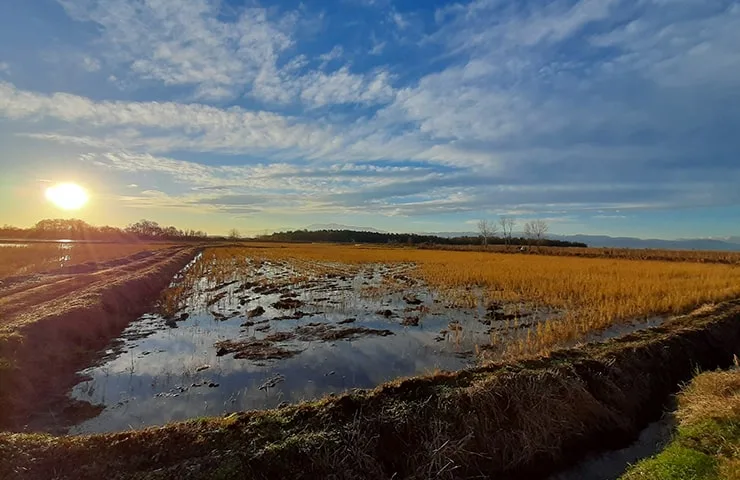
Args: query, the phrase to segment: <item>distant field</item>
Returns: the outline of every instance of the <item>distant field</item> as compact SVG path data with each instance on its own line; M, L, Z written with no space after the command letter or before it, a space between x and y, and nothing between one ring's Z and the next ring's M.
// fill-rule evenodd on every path
M523 247L527 252L522 252L520 246L491 245L487 247L476 245L464 245L458 246L448 245L422 246L425 249L438 249L464 251L485 251L505 253L514 253L541 254L555 256L570 256L592 258L608 258L638 260L653 260L687 262L710 263L740 264L740 252L718 251L642 249L620 248L597 248L529 246Z
M0 279L11 276L21 275L50 270L93 261L100 262L128 256L143 251L150 251L172 246L164 243L152 244L145 243L129 244L61 243L36 243L20 244L4 243L0 242Z
M290 262L300 266L323 264L324 268L373 263L397 264L406 263L415 265L410 274L439 291L447 301L462 308L484 307L493 303L535 305L558 313L552 319L529 328L525 337L512 342L510 338L505 341L491 334L491 350L504 351L504 356L543 353L557 346L584 338L587 334L622 323L643 320L653 316L682 313L705 304L736 298L740 296L740 268L733 264L696 262L702 254L711 259L715 252L662 252L672 260L634 261L639 252L625 258L581 258L570 255L515 255L502 253L310 244L267 244L256 246L208 249L204 254L203 270L190 272L195 276L207 275L214 282L227 281L247 266L241 260L247 258ZM678 261L681 254L686 254L688 261ZM567 251L572 249L553 249L559 251Z

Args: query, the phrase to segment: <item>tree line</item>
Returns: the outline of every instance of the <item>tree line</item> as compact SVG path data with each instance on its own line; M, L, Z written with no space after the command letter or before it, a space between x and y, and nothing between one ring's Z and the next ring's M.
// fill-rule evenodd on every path
M0 238L13 239L27 239L50 240L67 239L76 240L121 242L141 240L202 240L207 238L207 232L199 230L187 230L179 229L173 226L161 226L156 222L144 219L131 224L124 228L108 226L94 226L78 219L46 219L38 222L30 228L22 228L6 225L0 228Z
M478 231L483 245L489 245L489 239L503 239L503 243L507 245L519 243L512 243L513 237L513 231L516 224L516 217L506 216L500 216L496 222L486 219L482 219L477 222ZM526 239L528 245L559 246L551 244L556 241L547 239L546 235L549 230L549 226L547 222L541 219L534 219L525 223L523 227L524 236L520 238ZM577 242L563 242L570 244L564 246L587 246ZM496 236L500 231L501 237Z
M463 236L450 238L431 235L372 232L345 230L319 230L315 231L301 230L278 232L258 237L259 240L281 242L320 242L343 243L392 244L400 244L417 245L426 244L449 245L514 245L521 246L534 244L532 239L524 237L485 235L487 236ZM572 242L542 238L537 241L538 245L547 246L570 247L586 247L586 244L579 242Z

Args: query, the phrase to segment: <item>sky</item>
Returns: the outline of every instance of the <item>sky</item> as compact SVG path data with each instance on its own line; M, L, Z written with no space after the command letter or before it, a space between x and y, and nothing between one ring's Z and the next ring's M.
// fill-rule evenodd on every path
M587 233L657 238L722 237L740 233L740 0L480 0L451 2L439 0L290 0L269 2L216 0L4 0L0 10L0 223L28 226L43 218L77 217L94 224L123 226L142 218L218 234L234 228L249 234L321 223L339 223L403 232L475 231L477 220L514 215L520 224L536 217L547 221L553 234ZM44 198L44 190L57 182L75 182L89 190L90 202L80 211L62 212Z

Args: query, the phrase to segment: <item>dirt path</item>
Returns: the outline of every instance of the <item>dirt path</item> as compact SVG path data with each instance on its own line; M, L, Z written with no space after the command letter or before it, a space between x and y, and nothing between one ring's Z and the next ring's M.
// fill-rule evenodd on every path
M145 252L95 265L84 265L59 269L55 271L5 279L0 284L0 328L5 329L39 317L39 310L45 309L50 301L66 303L63 296L81 292L90 286L104 286L114 280L121 279L122 274L132 274L157 265L183 250L181 246L154 252Z
M141 252L131 256L97 264L86 264L41 274L4 279L0 287L0 402L11 407L0 411L0 426L16 430L24 428L31 412L47 409L53 404L62 401L65 391L75 380L75 372L88 364L94 357L95 353L121 332L129 322L146 311L162 289L168 285L174 275L192 259L197 248L177 246L152 252Z

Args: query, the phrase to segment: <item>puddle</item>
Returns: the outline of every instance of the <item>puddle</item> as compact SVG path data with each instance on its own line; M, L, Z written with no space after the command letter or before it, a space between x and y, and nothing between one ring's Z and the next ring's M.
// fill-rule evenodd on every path
M97 364L79 373L84 380L74 387L70 397L104 407L100 415L73 426L68 433L77 434L133 429L196 417L221 415L246 410L271 408L358 388L370 388L394 378L430 373L436 370L456 370L475 364L479 345L490 347L494 335L497 342L520 338L532 327L557 314L545 309L530 309L525 305L485 305L482 299L476 308L458 308L408 274L413 265L372 265L356 266L299 262L293 264L245 259L248 274L215 275L217 266L203 266L204 277L196 280L184 298L170 299L172 314L167 318L157 314L144 315L115 340ZM174 287L188 276L181 273L175 278ZM219 284L206 279L221 276ZM199 256L187 269L202 260Z

